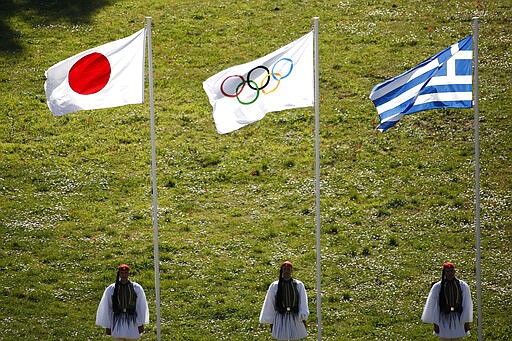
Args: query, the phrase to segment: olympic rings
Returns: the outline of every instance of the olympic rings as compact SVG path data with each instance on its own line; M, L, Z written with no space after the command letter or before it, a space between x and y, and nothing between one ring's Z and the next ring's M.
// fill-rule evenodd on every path
M287 78L292 72L294 64L292 59L288 58L281 58L272 65L271 69L263 65L260 65L253 68L247 73L246 78L241 75L232 75L225 78L220 85L220 91L224 96L237 99L240 104L247 105L254 103L259 98L260 92L265 95L274 92L279 87L281 80ZM247 101L242 100L239 96L241 95L246 85L257 93L255 97ZM259 85L253 80L251 78L256 72L263 72L263 77ZM276 71L276 67L279 63L281 70L283 67L282 63L289 63L289 69L285 70L286 72L281 73ZM269 90L264 90L270 84L271 78L277 82L273 89ZM235 80L235 83L228 82L228 80L239 78L239 82ZM226 91L226 87L231 89L231 91ZM259 77L260 76L256 76L255 79Z

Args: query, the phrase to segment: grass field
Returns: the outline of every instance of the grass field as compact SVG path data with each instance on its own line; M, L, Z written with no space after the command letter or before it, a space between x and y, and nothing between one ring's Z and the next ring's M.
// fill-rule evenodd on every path
M431 283L440 279L441 262L450 260L457 264L457 274L472 287L476 318L474 146L473 111L469 109L434 110L407 116L387 133L375 133L379 118L368 96L373 86L407 70L472 33L472 16L480 16L479 49L483 330L485 340L507 340L512 332L512 165L512 88L512 4L508 1L481 1L243 0L66 1L4 0L0 5L0 230L3 238L0 248L0 340L106 340L102 329L94 325L96 309L105 287L114 281L116 268L121 262L132 265L132 279L145 287L152 319L142 340L156 340L149 112L148 104L78 112L54 118L46 105L44 72L52 65L82 51L127 36L143 28L146 16L152 16L158 183L162 340L271 340L268 327L259 325L258 316L268 285L278 277L278 265L287 258L295 264L294 275L305 283L310 299L309 341L317 339L314 162L314 115L312 107L271 113L262 120L224 136L215 132L212 111L201 82L225 68L259 58L311 31L314 17L319 17L321 142L322 340L434 340L431 326L421 323L420 317ZM477 340L475 324L469 340Z

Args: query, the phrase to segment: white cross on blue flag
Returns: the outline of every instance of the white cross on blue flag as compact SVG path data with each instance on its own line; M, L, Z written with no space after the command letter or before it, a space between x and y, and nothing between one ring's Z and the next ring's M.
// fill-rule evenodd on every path
M434 56L426 60L414 68L402 74L377 85L371 91L370 98L374 104L380 117L380 123L376 129L383 132L395 125L404 115L431 109L444 108L469 108L473 107L472 94L472 36L469 36Z

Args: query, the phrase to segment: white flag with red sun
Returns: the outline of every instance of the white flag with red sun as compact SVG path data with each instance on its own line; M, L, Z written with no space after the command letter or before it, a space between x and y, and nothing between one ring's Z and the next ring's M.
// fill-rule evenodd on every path
M82 52L50 67L45 73L46 78L45 89L48 105L53 115L60 116L76 111L114 107L130 104L138 104L144 102L144 65L146 30L142 29L131 36Z

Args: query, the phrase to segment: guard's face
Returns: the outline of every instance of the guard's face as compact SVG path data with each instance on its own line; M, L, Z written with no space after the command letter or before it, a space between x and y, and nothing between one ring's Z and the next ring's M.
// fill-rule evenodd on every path
M444 269L445 276L447 280L453 280L455 276L455 269L452 267L448 267Z
M119 275L121 280L123 281L127 280L130 274L130 273L129 269L124 268L120 270L119 271Z
M288 265L283 265L282 270L282 275L284 279L287 279L291 278L292 274L292 267Z

